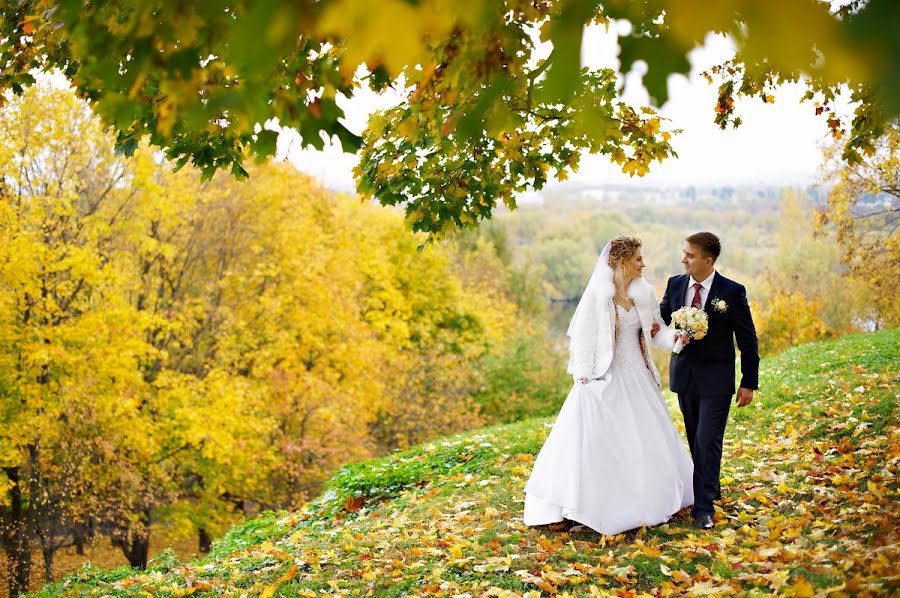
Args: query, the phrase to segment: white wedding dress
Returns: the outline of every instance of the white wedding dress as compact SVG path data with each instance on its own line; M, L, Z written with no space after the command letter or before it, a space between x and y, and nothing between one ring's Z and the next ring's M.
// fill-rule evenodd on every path
M639 340L640 323L636 307L628 311L620 308L618 333L611 365L604 376L586 384L576 381L560 411L551 431L537 458L526 488L524 523L532 526L562 521L566 517L603 534L615 534L643 526L663 523L679 510L693 504L692 476L693 464L678 432L673 424L661 393L644 360Z

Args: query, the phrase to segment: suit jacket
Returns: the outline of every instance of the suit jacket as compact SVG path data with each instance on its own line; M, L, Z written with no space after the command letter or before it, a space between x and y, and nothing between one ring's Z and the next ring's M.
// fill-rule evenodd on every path
M671 356L669 389L676 393L685 391L689 380L693 377L703 394L718 395L732 395L735 391L735 338L741 354L742 379L739 386L757 390L759 359L757 337L746 295L745 287L715 272L704 309L709 317L709 331L702 340L693 340L677 355ZM685 274L669 278L660 307L660 313L667 326L671 323L672 313L684 306L690 275ZM724 300L727 306L723 314L712 307L714 300Z

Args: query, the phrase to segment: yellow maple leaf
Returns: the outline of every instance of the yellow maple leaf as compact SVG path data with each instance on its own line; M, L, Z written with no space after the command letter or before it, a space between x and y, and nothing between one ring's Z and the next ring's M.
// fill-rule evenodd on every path
M867 483L867 489L878 498L880 499L884 497L882 488L881 490L876 483L870 480Z
M510 469L510 472L515 475L522 476L526 476L530 473L529 469L521 465L518 465Z
M451 546L450 551L450 556L454 559L463 559L463 549L466 547L462 544L458 543Z
M815 589L810 582L803 577L801 577L784 593L801 598L811 598L816 594Z

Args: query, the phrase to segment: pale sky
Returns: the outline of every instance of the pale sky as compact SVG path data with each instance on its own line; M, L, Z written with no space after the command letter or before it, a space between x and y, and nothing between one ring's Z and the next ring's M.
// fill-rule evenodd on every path
M741 128L722 131L713 122L717 90L700 75L702 71L731 57L735 48L727 38L710 34L704 46L689 53L692 69L689 77L674 75L669 78L669 99L659 113L670 120L670 128L684 130L671 141L679 157L652 164L650 173L642 178L624 175L603 156L584 155L578 174L571 175L570 180L593 185L618 184L662 187L696 185L807 185L815 182L821 157L821 146L826 141L827 127L824 118L815 116L813 102L798 102L805 90L799 85L782 86L775 94L775 104L766 104L756 98L738 100L736 113L744 120ZM324 151L300 150L296 134L283 131L279 143L281 156L286 155L301 170L313 176L330 188L350 191L354 189L352 170L357 161L355 156L342 153L338 146L328 145ZM618 47L615 35L599 26L586 29L581 60L585 66L619 68ZM364 90L353 98L340 102L347 116L345 124L357 134L364 129L368 114L397 102L396 95L378 95ZM647 105L650 99L641 84L635 68L625 79L622 98L634 105Z

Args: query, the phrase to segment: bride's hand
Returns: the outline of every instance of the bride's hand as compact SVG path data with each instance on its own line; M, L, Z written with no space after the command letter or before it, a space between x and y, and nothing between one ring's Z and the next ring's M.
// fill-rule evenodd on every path
M660 326L658 323L654 322L651 328L651 338L654 338L659 331L660 330Z
M588 378L584 377L579 379L582 384L587 384L588 382Z
M690 343L691 339L690 335L685 332L681 332L680 335L683 342L683 345L687 345Z

